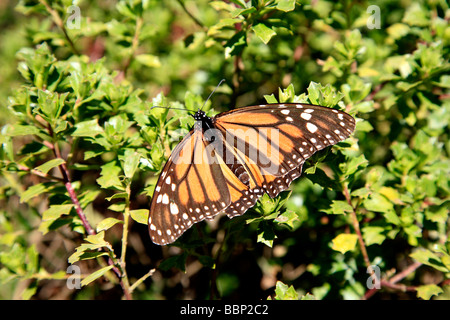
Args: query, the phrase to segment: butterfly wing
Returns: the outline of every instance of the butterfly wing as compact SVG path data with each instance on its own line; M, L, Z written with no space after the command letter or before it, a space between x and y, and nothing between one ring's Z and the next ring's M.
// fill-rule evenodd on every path
M249 190L258 194L265 191L272 197L287 189L292 181L300 176L303 163L317 151L348 138L355 128L355 119L343 111L309 104L270 104L265 105L241 108L222 113L216 116L214 124L226 137L226 146L235 154L240 155L240 160L250 179L249 184ZM225 212L231 217L242 214L248 209L247 205L248 201L243 197L228 206Z
M355 120L345 112L319 106L303 104L272 104L242 108L219 114L212 120L211 125L216 131L214 144L208 135L208 131L204 132L203 122L197 121L193 129L173 151L164 168L157 183L151 205L149 220L149 230L153 242L163 245L173 242L194 223L213 217L221 212L225 212L230 218L242 214L256 203L257 199L266 191L273 198L280 192L288 188L292 180L300 176L303 163L317 151L348 138L355 128Z
M173 242L194 223L207 219L211 219L239 198L248 193L247 188L231 171L223 162L222 158L216 153L215 144L211 143L204 137L200 123L196 121L196 126L177 146L173 151L161 173L156 186L150 209L150 213L148 222L150 235L154 243L164 245Z

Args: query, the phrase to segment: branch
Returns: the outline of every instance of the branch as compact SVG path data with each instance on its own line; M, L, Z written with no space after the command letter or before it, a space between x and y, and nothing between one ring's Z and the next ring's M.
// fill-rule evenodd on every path
M196 24L205 31L207 31L207 29L203 24L203 23L198 20L192 13L188 11L183 1L181 0L177 0L180 5L183 9L184 11L195 23Z
M406 291L415 291L416 287L412 286L408 286L401 284L396 284L403 279L413 272L423 264L419 262L416 262L411 265L405 269L388 280L381 280L380 283L381 286L384 287L405 292ZM364 299L367 299L374 295L378 289L374 288L367 291L364 296Z
M344 195L348 204L352 207L352 212L350 213L352 221L353 227L358 237L358 240L359 244L366 266L372 275L374 275L374 272L371 266L371 264L363 238L360 229L359 224L356 213L356 209L353 206L351 202L351 197L348 188L347 184L344 183L343 190Z
M77 55L80 55L80 53L76 48L73 42L69 36L65 27L63 21L56 10L55 10L44 0L40 0L40 3L44 5L47 11L52 17L54 22L62 31L64 35L64 36L68 43L73 53Z
M131 51L130 55L126 61L121 72L117 77L121 80L126 77L126 74L130 65L134 58L134 56L136 52L139 45L139 38L143 24L143 19L144 18L140 17L136 20L135 32L132 41Z

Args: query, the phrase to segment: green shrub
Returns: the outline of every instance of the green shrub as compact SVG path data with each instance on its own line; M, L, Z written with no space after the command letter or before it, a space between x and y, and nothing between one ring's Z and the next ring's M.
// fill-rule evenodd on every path
M369 2L295 1L291 0L225 1L155 1L79 2L34 0L8 4L1 21L7 31L0 35L2 60L7 62L0 78L1 123L0 176L0 298L65 299L124 298L131 299L218 298L307 299L449 299L450 279L449 207L450 200L449 77L450 9L444 1L384 1L371 8ZM270 102L307 102L328 106L338 106L357 118L356 132L347 140L317 154L305 163L303 175L275 199L265 196L242 217L197 224L171 246L161 247L152 244L146 227L149 205L157 177L172 149L194 123L189 114L198 109L221 78L227 79L204 109L210 116L233 107ZM172 109L150 108L156 105Z

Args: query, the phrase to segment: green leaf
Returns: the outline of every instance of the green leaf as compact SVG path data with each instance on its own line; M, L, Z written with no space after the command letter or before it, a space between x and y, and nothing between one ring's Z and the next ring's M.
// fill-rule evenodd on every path
M374 192L368 198L363 201L363 204L366 209L370 211L381 212L387 212L392 211L394 210L394 206L392 202L390 201L384 196L378 193Z
M103 188L105 189L110 188L115 188L119 190L124 190L124 186L119 178L119 174L122 172L121 168L117 165L116 161L111 161L101 167L101 177L97 179L97 183Z
M443 264L442 260L438 254L432 252L432 251L425 249L419 249L409 255L414 259L417 260L417 261L432 267L440 271L445 273L450 272L450 268L444 263Z
M331 205L329 209L322 210L322 211L327 213L328 214L344 214L353 212L353 210L352 206L347 203L346 201L340 200L333 200Z
M317 299L313 294L307 293L301 297L300 300L317 300Z
M27 202L31 199L45 192L46 193L47 192L53 187L54 183L52 182L47 182L43 183L40 183L29 187L26 191L21 194L20 198L20 202L23 203Z
M272 225L268 225L270 224L266 222L261 222L258 226L258 233L257 242L263 243L269 247L273 247L273 242L277 237L274 232L273 229Z
M295 0L279 0L278 2L277 0L277 4L276 8L281 11L287 12L291 11L295 9Z
M104 231L102 231L96 234L87 236L85 239L88 242L95 245L108 246L110 246L110 244L104 240Z
M267 103L278 103L278 102L274 95L273 94L271 95L264 95L264 97Z
M66 162L64 160L60 158L56 158L48 161L45 163L35 168L37 170L42 172L46 174L52 169Z
M170 257L162 261L159 266L159 269L166 271L172 268L176 268L184 272L185 272L186 262L186 260L188 256L187 252L183 252L182 254Z
M97 226L96 230L99 232L107 230L113 226L118 223L123 223L123 221L110 217L108 217L101 221Z
M358 237L356 234L340 234L332 240L332 249L340 252L344 254L344 253L348 251L352 251L355 249Z
M385 229L383 227L373 226L366 226L362 228L363 238L365 242L366 245L369 246L373 244L382 244L386 237L384 234Z
M133 220L139 223L147 225L148 224L149 210L147 209L139 209L135 210L130 210L130 212L129 212Z
M428 285L424 285L417 287L417 297L425 300L429 300L432 296L436 296L442 293L444 293L443 292L442 288L434 284L430 284Z
M294 223L297 221L299 221L299 214L298 214L294 211L288 209L283 213L279 215L278 216L274 221L278 222L277 223L286 225L290 228L293 229L294 227Z
M354 158L352 158L346 163L341 164L341 166L346 168L343 171L344 174L348 176L353 174L357 171L368 166L368 161L365 157L363 153L359 156Z
M292 285L290 286L287 285L280 281L276 281L275 296L275 300L298 300L299 296L295 289Z
M72 136L85 137L92 137L92 138L99 134L103 133L103 128L98 125L98 120L96 119L92 119L94 120L91 120L80 122L75 125L75 131L71 134Z
M58 219L61 215L68 215L73 207L75 205L71 204L67 204L65 205L51 205L50 208L43 212L42 216L42 220L46 221L49 220L54 220Z
M131 149L127 149L125 152L123 160L123 169L126 177L128 178L132 178L139 164L139 163L141 156L139 153Z
M140 54L135 57L136 61L145 66L150 67L157 68L161 66L161 63L158 56L156 56L149 54Z
M40 133L40 130L36 127L31 125L27 125L9 124L8 126L7 124L6 134L9 136L13 136L32 135L36 135Z
M269 42L272 37L276 35L276 32L262 23L259 23L252 27L253 30L258 37L266 44Z
M104 275L107 272L113 268L112 264L108 266L104 267L94 272L85 278L81 281L81 285L83 286L87 285L92 282Z

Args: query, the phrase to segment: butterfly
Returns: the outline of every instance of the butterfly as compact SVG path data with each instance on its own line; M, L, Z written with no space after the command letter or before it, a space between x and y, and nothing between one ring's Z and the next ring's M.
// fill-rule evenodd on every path
M279 103L244 107L221 113L211 118L201 110L192 115L195 120L193 128L174 149L163 169L157 182L151 203L148 223L150 236L153 242L160 245L166 245L172 243L194 224L206 219L211 219L219 213L224 213L230 218L244 214L247 210L255 205L259 197L266 193L272 198L288 188L291 182L300 176L304 162L316 152L348 138L355 129L355 119L345 112L330 108L315 105L299 103Z

